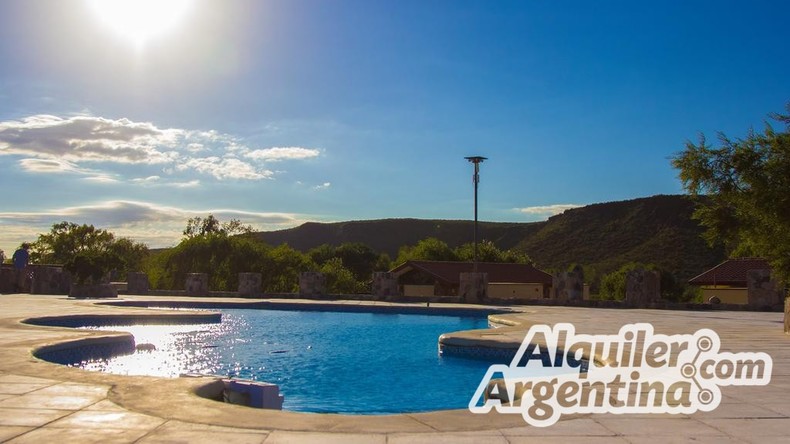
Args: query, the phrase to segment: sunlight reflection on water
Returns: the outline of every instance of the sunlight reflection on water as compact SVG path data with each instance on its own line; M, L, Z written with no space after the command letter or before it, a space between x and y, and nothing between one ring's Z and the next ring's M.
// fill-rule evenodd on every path
M367 313L308 312L259 310L222 310L222 323L189 325L145 325L92 328L99 330L127 331L134 335L136 344L152 344L155 349L148 351L139 349L132 354L105 359L73 363L83 369L129 375L173 377L188 373L238 377L278 384L285 397L284 409L301 411L374 414L444 409L465 407L490 363L453 357L439 357L436 341L441 333L487 327L487 318Z
M93 360L80 362L78 366L86 370L99 371L127 375L144 375L166 377L177 377L184 373L215 374L219 368L218 364L221 358L220 348L227 345L223 339L229 334L243 330L245 326L242 318L231 318L217 324L114 326L91 327L85 329L112 331L125 331L132 334L139 349L133 354L117 356L107 360ZM146 344L153 344L153 349L146 348Z

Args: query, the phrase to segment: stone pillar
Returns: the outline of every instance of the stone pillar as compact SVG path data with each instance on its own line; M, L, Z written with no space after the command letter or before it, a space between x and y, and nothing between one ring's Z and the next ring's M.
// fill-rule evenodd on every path
M14 268L11 266L0 266L0 294L7 294L16 293L16 276Z
M661 300L660 291L660 272L641 269L636 269L628 272L626 276L626 289L625 302L630 306L640 308L646 307L652 302Z
M150 284L146 273L138 272L129 272L127 276L127 294L136 295L144 295L148 294L150 288Z
M238 273L238 293L240 297L255 297L260 296L261 292L262 278L262 273L255 273L247 272L247 273Z
M188 273L186 278L185 289L187 296L208 296L208 275L205 273Z
M58 266L36 266L27 268L26 273L32 273L32 277L30 289L31 294L70 294L70 289L72 284L72 280L70 274Z
M388 300L399 295L398 281L394 274L390 272L374 272L373 274L372 293L375 298L381 300Z
M786 334L790 334L790 297L789 297L785 299L784 304L784 331Z
M770 270L760 269L756 270L748 270L746 275L747 279L748 299L748 305L760 308L777 306L781 304L783 299L783 294L778 288L776 280L772 279Z
M300 296L324 296L327 294L326 289L326 278L321 272L301 272L299 278L299 292Z
M582 300L584 296L584 275L582 267L577 265L573 270L561 272L553 275L552 282L554 297L558 302L562 302Z
M487 273L471 273L460 273L459 286L459 291L458 293L462 301L468 303L479 303L487 299L488 279Z

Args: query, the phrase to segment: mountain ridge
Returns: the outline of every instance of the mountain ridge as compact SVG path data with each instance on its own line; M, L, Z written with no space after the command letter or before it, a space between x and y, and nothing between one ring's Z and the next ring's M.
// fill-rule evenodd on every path
M565 269L572 264L579 263L598 274L610 272L629 262L653 263L685 280L726 259L722 248L708 246L701 236L703 229L692 217L695 204L689 197L680 195L658 195L629 200L598 203L567 210L544 221L532 222L479 222L479 239L492 241L499 249L514 249L526 252L535 262L537 266L547 270ZM445 242L452 248L473 241L473 221L400 218L327 223L309 222L297 227L283 230L253 233L256 237L272 245L286 243L297 250L306 251L323 244L337 245L350 242L361 242L380 252L387 253L394 259L400 247L415 244L426 237L435 237Z

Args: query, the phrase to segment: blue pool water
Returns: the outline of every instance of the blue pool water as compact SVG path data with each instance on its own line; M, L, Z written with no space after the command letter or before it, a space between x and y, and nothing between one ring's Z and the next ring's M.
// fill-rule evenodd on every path
M202 373L233 376L276 383L285 397L284 409L297 411L366 414L380 414L465 408L491 362L438 355L437 340L442 333L463 330L487 328L487 319L452 316L263 310L223 310L222 324L160 326L100 327L104 329L132 331L137 343L153 343L157 349L152 352L139 352L106 360L76 363L85 369L107 371L115 373L173 376L183 373Z

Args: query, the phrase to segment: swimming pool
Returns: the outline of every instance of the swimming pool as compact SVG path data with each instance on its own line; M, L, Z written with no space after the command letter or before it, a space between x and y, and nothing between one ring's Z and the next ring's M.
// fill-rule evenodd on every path
M154 326L98 327L102 329L130 331L138 344L151 342L157 349L106 359L71 363L86 369L133 375L176 376L182 373L199 373L238 377L276 383L285 397L284 409L305 412L362 414L384 414L465 408L491 362L438 355L437 340L442 333L488 327L486 317L315 311L262 310L222 309L223 321L219 324Z

